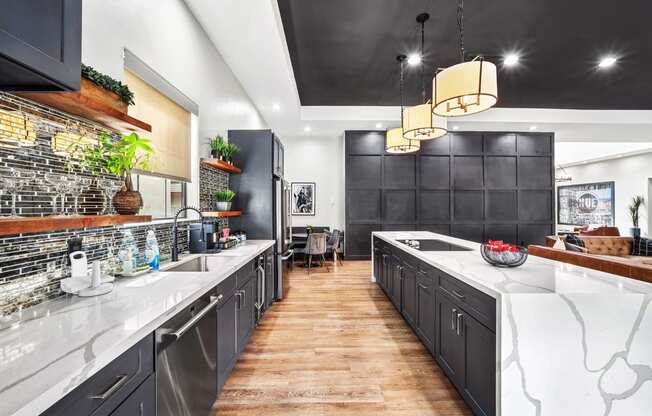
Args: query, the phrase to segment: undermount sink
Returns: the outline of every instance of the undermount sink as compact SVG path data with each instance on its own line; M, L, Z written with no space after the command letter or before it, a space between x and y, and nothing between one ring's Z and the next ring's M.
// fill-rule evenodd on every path
M208 271L207 257L201 256L185 262L179 264L171 267L165 270L169 272L203 272Z
M239 261L240 257L217 256L206 255L200 256L187 261L182 261L163 270L167 272L205 272L221 270L236 265Z

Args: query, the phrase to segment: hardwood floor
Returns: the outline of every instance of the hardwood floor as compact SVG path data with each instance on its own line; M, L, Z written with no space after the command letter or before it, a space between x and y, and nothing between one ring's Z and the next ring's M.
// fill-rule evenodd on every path
M215 415L353 415L357 416L374 415L471 415L470 411L429 354L378 286L370 282L370 262L349 261L327 273L324 268L307 274L305 270L295 267L289 278L290 288L286 299L276 303L260 323L214 406Z

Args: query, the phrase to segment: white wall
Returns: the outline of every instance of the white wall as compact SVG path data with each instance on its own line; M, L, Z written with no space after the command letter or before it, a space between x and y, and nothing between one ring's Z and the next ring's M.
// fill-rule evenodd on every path
M285 179L289 182L316 182L316 203L315 216L292 216L292 226L312 225L317 226L329 226L333 228L343 229L345 224L344 211L344 174L343 151L343 136L318 137L308 136L300 137L280 137L285 147Z
M566 172L573 178L572 182L565 182L560 185L576 184L607 181L615 181L615 225L620 228L621 235L628 235L631 222L627 213L627 207L630 203L632 198L637 195L643 195L646 201L646 205L650 205L650 195L648 195L648 186L649 178L652 178L652 154L648 153L640 155L618 158L600 162L590 163L565 168ZM649 229L649 206L641 210L640 228L644 234L652 235L652 230Z
M199 105L199 118L193 121L193 143L191 156L193 164L193 184L188 187L189 203L198 204L198 159L207 153L206 139L218 133L225 134L227 129L249 129L266 128L266 123L226 63L182 0L113 0L109 2L102 0L83 0L82 62L117 79L121 79L123 72L123 48L128 49L183 93Z

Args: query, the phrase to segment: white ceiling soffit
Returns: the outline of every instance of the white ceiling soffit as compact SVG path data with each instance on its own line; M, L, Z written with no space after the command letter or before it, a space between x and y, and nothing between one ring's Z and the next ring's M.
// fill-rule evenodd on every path
M184 0L202 26L270 127L280 135L298 136L303 135L325 136L341 135L344 130L381 129L398 126L400 115L400 107L355 106L301 106L288 49L276 0L255 0L255 6L239 0ZM488 131L529 131L554 132L558 141L581 142L652 142L652 111L533 109L516 109L494 108L487 111L466 117L449 118L449 129Z

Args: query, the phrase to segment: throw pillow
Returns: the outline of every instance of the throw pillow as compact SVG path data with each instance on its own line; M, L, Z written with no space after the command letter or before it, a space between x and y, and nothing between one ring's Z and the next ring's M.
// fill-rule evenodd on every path
M650 239L639 237L634 237L633 241L632 250L632 255L637 256L652 256L652 240Z
M565 244L565 248L567 251L584 253L588 253L588 249L585 248L577 245L566 242Z
M574 234L568 234L565 241L573 245L581 247L585 247L585 243L579 238Z
M552 247L553 249L566 250L566 248L564 242L561 238L557 237L557 238L553 246Z

